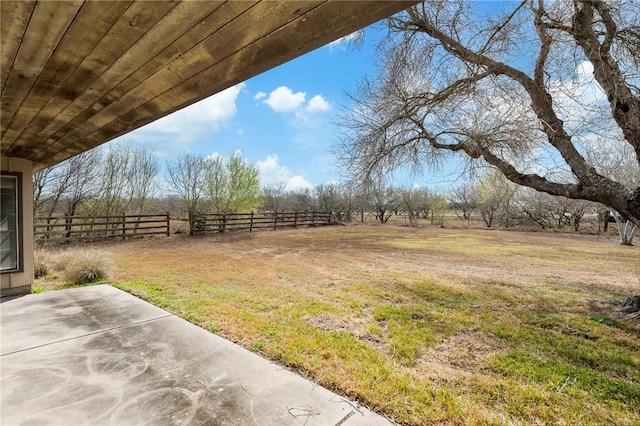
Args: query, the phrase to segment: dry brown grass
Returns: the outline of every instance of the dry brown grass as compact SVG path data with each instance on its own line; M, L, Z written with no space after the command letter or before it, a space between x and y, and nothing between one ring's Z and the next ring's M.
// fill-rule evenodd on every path
M478 279L514 280L521 283L558 279L625 292L637 287L640 279L640 265L633 261L640 252L637 247L620 247L614 237L580 235L471 230L464 231L434 228L413 229L409 228L375 226L365 227L348 227L315 228L286 231L230 234L210 237L188 237L180 234L167 239L156 238L133 241L126 243L103 243L98 246L110 252L115 262L119 267L114 276L115 280L135 279L143 271L147 274L155 270L159 273L175 267L214 281L223 281L227 278L220 272L240 272L232 266L242 267L243 281L248 282L255 276L267 278L278 271L287 272L290 281L295 277L308 278L310 266L314 275L338 280L345 275L345 269L362 268L371 274L388 268L415 273L426 273L445 278L453 274L471 281ZM222 265L222 270L211 266ZM313 288L318 283L311 281Z
M202 237L174 236L100 245L114 264L111 275L116 285L294 369L341 393L360 400L400 422L408 424L564 423L607 422L632 425L640 414L640 353L640 325L621 319L611 302L640 292L640 248L619 246L614 238L586 235L378 226L346 226ZM39 285L54 287L60 284L50 281Z

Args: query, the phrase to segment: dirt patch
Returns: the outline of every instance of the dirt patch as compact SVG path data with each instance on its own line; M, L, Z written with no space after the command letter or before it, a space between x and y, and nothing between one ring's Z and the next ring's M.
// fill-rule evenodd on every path
M303 320L307 322L308 324L326 331L354 331L347 320L328 315L314 315L303 317Z
M498 354L506 350L506 345L499 339L491 335L477 331L475 332L467 332L455 335L449 338L432 348L427 349L423 354L421 358L422 362L441 364L451 368L461 369L469 371L475 371L479 369L483 361L494 355Z
M346 319L324 314L306 316L301 319L311 325L326 331L331 331L351 333L359 340L375 347L379 347L385 343L384 329L380 330L384 333L380 335L374 335L368 330L368 326L371 322L373 317L370 311L366 310L362 315Z

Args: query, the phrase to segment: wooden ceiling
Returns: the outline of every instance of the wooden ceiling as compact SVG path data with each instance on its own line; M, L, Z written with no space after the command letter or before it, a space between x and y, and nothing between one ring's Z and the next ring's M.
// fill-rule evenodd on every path
M343 1L339 0L291 1L93 1L74 0L54 1L15 1L1 0L0 8L1 155L32 160L36 169L51 165L99 145L361 28L408 7L417 1Z

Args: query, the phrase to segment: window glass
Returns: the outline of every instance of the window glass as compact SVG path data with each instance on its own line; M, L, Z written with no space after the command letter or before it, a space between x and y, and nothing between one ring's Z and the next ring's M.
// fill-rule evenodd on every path
M19 266L18 233L18 176L7 176L3 175L1 178L0 195L0 270L5 271L18 270Z

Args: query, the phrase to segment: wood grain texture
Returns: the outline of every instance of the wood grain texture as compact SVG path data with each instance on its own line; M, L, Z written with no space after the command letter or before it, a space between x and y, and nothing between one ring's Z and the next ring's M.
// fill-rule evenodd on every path
M349 1L327 0L291 1L136 1L99 2L67 1L22 2L1 1L2 26L0 30L2 99L1 113L2 155L27 159L36 163L36 169L53 164L94 147L256 75L416 3L416 1Z
M54 114L55 108L53 104L59 96L70 100L81 91L81 87L72 86L73 82L68 81L70 76L75 72L83 61L106 35L127 10L132 2L86 2L75 17L46 65L42 70L17 113L8 125L8 135L3 136L3 143L12 144L32 122L41 111L46 115ZM46 104L47 108L42 111Z
M2 65L0 68L0 93L4 93L5 86L8 75L12 67L19 47L35 6L35 1L12 2L4 1L0 3L0 28L6 28L2 32L2 38L0 38L0 56Z
M7 135L8 127L14 116L19 113L20 108L54 52L83 3L82 1L38 2L30 17L28 25L22 39L2 93L2 101L0 121L2 130L2 139L16 137L16 135ZM8 31L7 27L3 26L1 35L4 40L4 31ZM4 68L4 63L0 66Z

